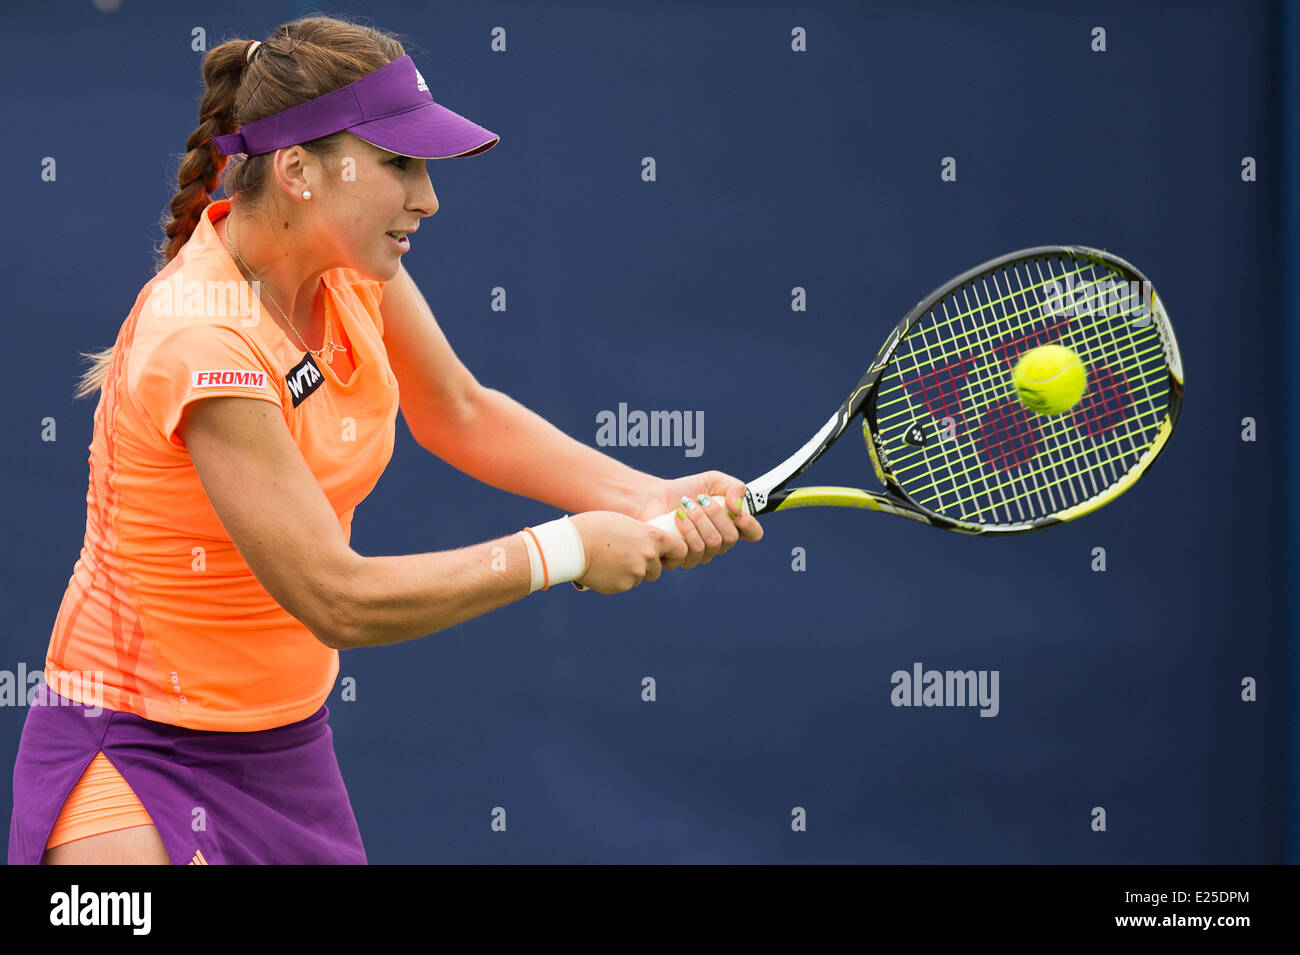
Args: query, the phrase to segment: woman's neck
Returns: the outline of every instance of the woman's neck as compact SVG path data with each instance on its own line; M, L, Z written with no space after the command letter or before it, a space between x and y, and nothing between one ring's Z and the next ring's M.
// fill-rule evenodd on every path
M320 289L320 272L309 273L305 279L300 278L303 270L296 267L290 256L272 242L258 241L260 231L249 227L248 219L238 218L233 210L218 223L217 230L225 247L246 279L259 284L259 296L266 310L289 338L297 345L305 343L310 347L321 347L323 334L323 315L319 313L316 304Z

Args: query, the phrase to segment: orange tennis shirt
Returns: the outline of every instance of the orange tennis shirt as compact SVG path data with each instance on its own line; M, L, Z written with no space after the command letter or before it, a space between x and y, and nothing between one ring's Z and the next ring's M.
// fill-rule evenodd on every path
M328 648L268 594L241 557L207 498L187 449L176 431L184 406L206 397L237 396L275 403L304 459L329 501L348 540L355 508L372 490L392 455L399 390L382 341L381 284L340 268L322 274L321 295L336 341L348 348L330 364L303 367L305 351L262 310L214 226L231 208L227 199L206 207L195 232L176 257L142 289L116 340L113 359L94 416L84 542L54 624L46 661L46 679L55 690L80 702L200 730L256 731L305 719L322 706L338 676L338 651Z

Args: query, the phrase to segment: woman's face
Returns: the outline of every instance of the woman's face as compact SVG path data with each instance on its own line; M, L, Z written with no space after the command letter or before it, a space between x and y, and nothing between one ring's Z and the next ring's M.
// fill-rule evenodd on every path
M435 214L439 204L426 170L427 160L401 156L368 143L347 132L345 146L329 159L323 160L320 167L326 189L318 191L314 185L307 186L323 200L314 207L320 218L321 253L324 259L355 270L371 280L389 281L397 274L400 260L412 240L408 237L400 243L386 233L413 233L422 218Z

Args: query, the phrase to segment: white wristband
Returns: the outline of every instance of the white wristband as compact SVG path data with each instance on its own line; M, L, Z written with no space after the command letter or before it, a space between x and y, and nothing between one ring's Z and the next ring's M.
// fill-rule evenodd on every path
M542 563L537 544L532 534L527 531L521 531L517 533L523 540L530 561L530 580L529 593L534 592L541 587L544 579Z
M586 566L585 552L580 535L570 519L566 516L520 532L529 555L530 565L530 593L556 583L574 581L583 574Z

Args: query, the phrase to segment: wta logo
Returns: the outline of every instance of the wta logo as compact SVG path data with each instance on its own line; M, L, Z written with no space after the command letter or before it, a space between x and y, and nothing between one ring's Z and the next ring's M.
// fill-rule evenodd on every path
M285 377L291 396L293 408L297 408L300 404L324 383L324 378L309 352L303 358Z
M196 388L209 387L241 386L245 387L262 388L266 387L267 381L267 375L264 371L242 370L205 370L192 372L192 386Z

